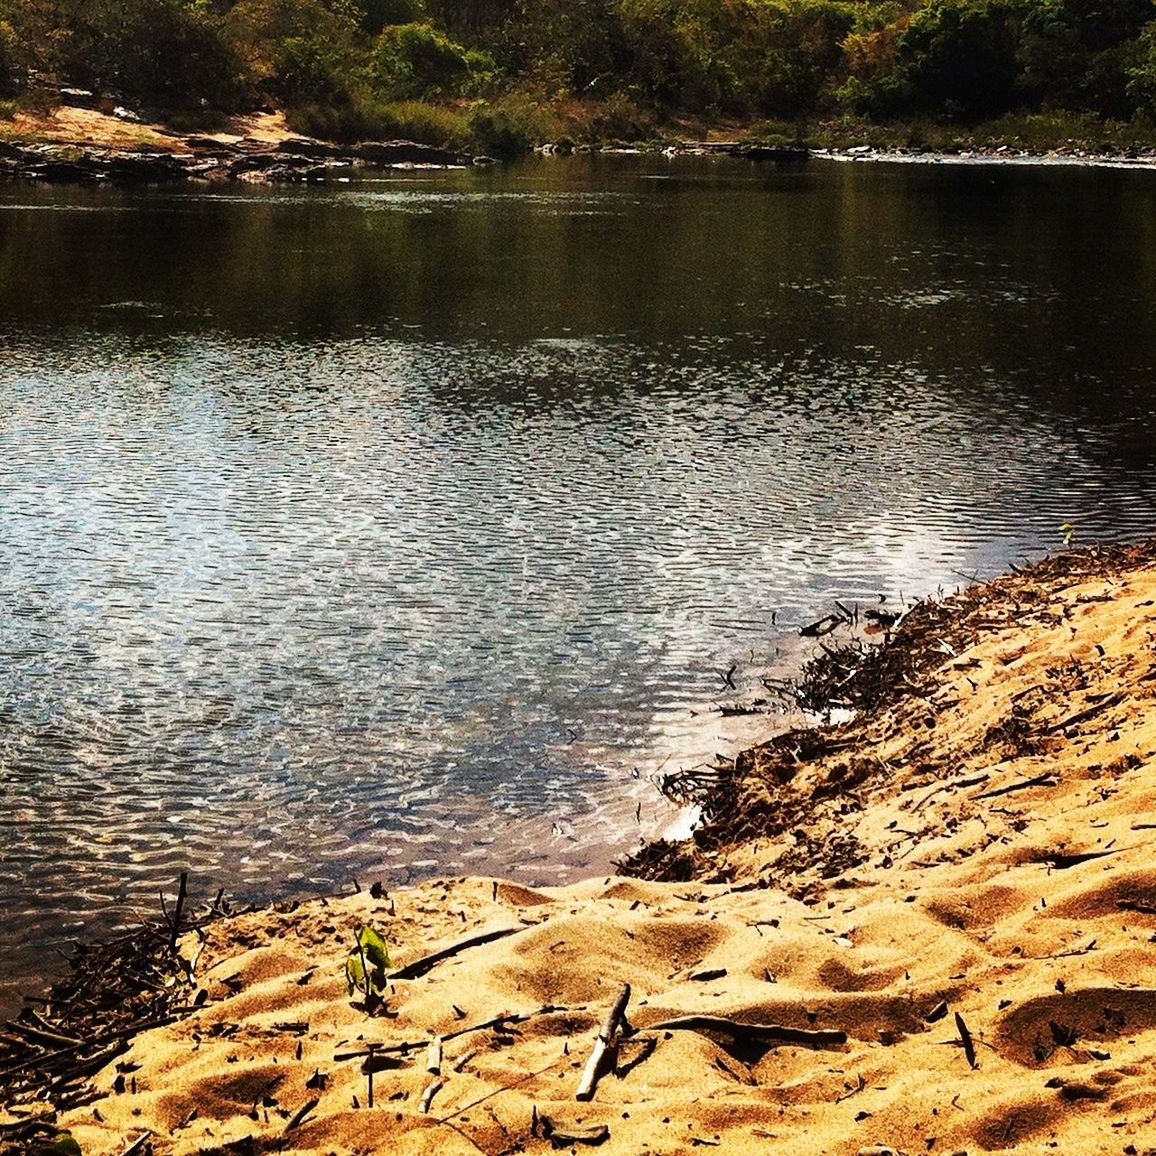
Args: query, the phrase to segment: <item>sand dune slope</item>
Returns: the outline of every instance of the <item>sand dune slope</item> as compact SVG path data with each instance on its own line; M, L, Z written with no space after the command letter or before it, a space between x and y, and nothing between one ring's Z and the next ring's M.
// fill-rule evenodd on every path
M204 1003L183 1021L138 1036L126 1052L92 1079L101 1097L60 1117L86 1154L120 1153L147 1130L155 1152L496 1153L596 1149L605 1153L852 1153L886 1147L909 1152L1156 1153L1156 572L1143 552L1117 552L971 592L943 613L940 658L830 739L814 759L797 752L784 772L781 745L746 759L726 798L761 823L709 826L692 851L703 881L669 883L612 877L540 892L490 879L453 879L374 898L370 893L223 920L182 942ZM344 964L360 924L382 932L396 968L463 938L501 929L511 933L448 956L418 976L391 981L385 1013L371 1016L346 991ZM711 1030L648 1030L648 1026L691 1014L846 1035L846 1042L768 1042ZM574 1096L600 1025L624 982L632 986L626 1031L589 1103ZM443 1037L440 1076L427 1071L427 1042Z

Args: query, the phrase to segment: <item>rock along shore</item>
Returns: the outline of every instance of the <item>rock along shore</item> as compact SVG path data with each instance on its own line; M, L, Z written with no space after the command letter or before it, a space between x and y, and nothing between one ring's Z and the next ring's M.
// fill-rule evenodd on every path
M486 163L489 159L409 141L366 142L344 148L301 137L270 141L248 138L232 141L197 136L185 138L176 149L122 148L48 142L0 141L0 178L67 184L108 184L137 185L181 182L193 180L215 182L318 183L348 177L353 171L368 169L462 167Z

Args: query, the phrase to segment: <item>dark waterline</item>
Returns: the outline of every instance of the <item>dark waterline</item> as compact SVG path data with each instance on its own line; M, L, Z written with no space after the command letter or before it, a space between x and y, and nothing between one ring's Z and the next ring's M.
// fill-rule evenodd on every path
M1156 175L1144 172L820 164L792 171L686 158L584 158L495 170L401 176L331 188L155 191L0 188L0 853L5 878L0 976L29 977L47 945L108 930L189 867L210 893L222 884L251 898L336 887L367 870L388 878L491 869L546 883L601 869L636 838L635 805L659 815L644 780L663 765L711 750L715 724L691 713L723 693L718 673L736 663L747 694L766 667L800 660L794 626L841 600L930 594L1059 544L1061 522L1085 540L1153 532Z

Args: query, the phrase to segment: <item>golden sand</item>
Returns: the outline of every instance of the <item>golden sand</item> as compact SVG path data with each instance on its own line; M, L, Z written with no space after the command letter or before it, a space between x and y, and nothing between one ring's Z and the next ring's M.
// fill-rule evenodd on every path
M180 944L204 1003L181 1021L138 1035L124 1053L90 1079L99 1098L59 1116L87 1156L122 1153L147 1132L155 1153L503 1153L590 1149L609 1154L934 1152L1142 1153L1156 1150L1156 568L1152 550L1109 550L967 592L922 622L923 665L898 680L892 695L827 737L817 758L778 743L743 760L725 804L759 818L743 825L718 814L690 855L700 878L678 884L609 877L542 891L482 878L444 880L374 898L370 893L219 920ZM345 963L359 924L384 935L395 967L491 929L511 933L449 956L415 978L390 982L385 1014L370 1015L346 992ZM697 1030L647 1031L647 1025L690 1014L846 1034L844 1044L766 1043ZM600 1025L624 983L630 983L629 1024L588 1102L575 1095ZM440 1072L430 1073L427 1043L442 1036Z

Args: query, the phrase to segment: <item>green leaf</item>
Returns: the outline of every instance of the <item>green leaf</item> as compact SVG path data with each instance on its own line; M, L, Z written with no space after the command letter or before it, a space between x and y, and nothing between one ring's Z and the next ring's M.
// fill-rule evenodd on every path
M78 1143L69 1131L63 1131L56 1134L52 1143L51 1152L60 1156L82 1156L82 1151Z
M373 967L383 969L389 967L390 963L387 945L378 933L368 926L363 926L359 932L358 938L367 960Z
M355 950L346 959L346 974L348 994L352 996L355 991L365 992L366 988L365 972L358 954Z
M346 962L346 974L348 993L360 992L369 1000L371 996L384 993L387 986L387 969L390 965L387 945L380 935L369 926L361 926L357 933L357 943L348 955Z

